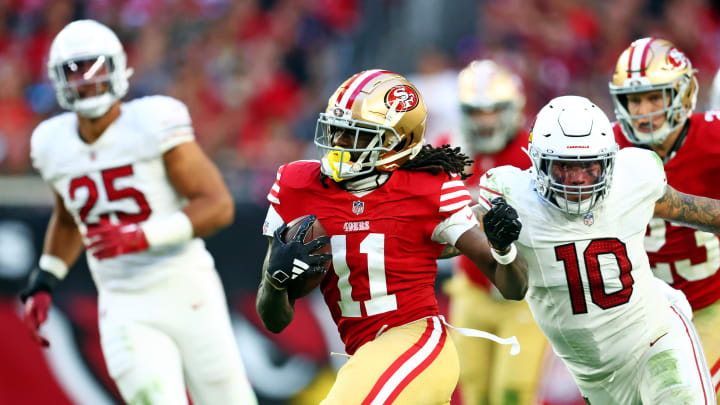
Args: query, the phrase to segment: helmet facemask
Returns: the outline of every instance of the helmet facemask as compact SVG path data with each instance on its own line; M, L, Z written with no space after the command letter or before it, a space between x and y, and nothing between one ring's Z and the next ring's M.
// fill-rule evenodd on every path
M108 110L113 101L113 92L110 76L114 69L112 60L104 55L95 57L72 60L50 67L50 73L61 107L76 111L90 118L94 118L103 114Z
M529 151L536 177L536 187L539 194L545 201L565 212L574 215L582 215L590 212L606 195L611 184L616 148L598 156L558 156L542 152L531 145ZM566 185L567 176L577 176L578 175L596 179L591 185ZM572 174L571 172L584 172L581 174Z
M317 122L314 142L320 155L322 173L332 178L337 182L378 172L391 172L398 169L409 160L415 157L422 150L427 113L420 94L407 79L390 71L375 69L360 72L347 79L334 93L329 99L327 110L320 114Z
M687 94L690 86L697 87L696 78L683 75L669 83L658 85L642 85L630 87L618 87L611 85L610 92L614 105L616 115L624 133L633 144L657 145L665 141L669 135L682 126L685 122L692 110L687 108L684 102L683 95ZM650 92L658 90L662 93L662 108L647 114L640 114L634 115L630 114L628 106L628 96L633 94ZM649 127L642 130L635 127L637 120L649 119ZM656 127L652 120L660 114L664 117L663 124ZM693 109L696 103L697 93L695 90L691 103Z
M380 165L384 163L380 158L384 154L391 151L402 143L402 139L392 127L349 119L336 117L330 114L321 113L317 123L315 135L315 144L321 157L321 169L323 174L333 178L336 182L371 173ZM352 140L352 146L348 148L336 146L337 138L341 136L349 136Z

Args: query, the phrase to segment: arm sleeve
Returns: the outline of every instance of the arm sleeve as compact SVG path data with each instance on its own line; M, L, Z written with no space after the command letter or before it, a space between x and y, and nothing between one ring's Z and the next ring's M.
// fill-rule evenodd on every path
M267 196L267 200L272 204L280 205L280 201L281 179L285 168L285 164L278 169L276 176L276 180L270 190Z
M42 123L33 131L30 142L30 154L32 165L38 172L45 181L49 181L50 177L46 168L46 157L44 145L46 140L44 134L46 123Z
M620 149L615 159L616 165L614 173L623 173L627 176L631 176L631 181L637 185L634 190L636 198L645 201L655 202L665 194L667 181L663 162L656 153L650 150L643 149L632 147Z
M438 224L435 228L432 234L431 239L436 242L442 244L446 244L454 246L456 242L466 231L475 226L479 225L477 220L474 214L468 205L465 206Z
M276 229L278 229L284 222L280 215L277 212L272 204L271 204L268 209L265 220L263 226L263 235L267 236L272 237Z
M275 230L285 222L277 211L276 206L280 207L280 199L281 181L282 175L286 166L284 165L278 169L276 176L276 180L267 195L267 198L270 203L263 227L263 235L272 237Z
M161 154L164 153L185 142L193 141L195 138L189 111L183 102L170 97L156 96L153 111L157 114L158 126L156 129L156 135Z

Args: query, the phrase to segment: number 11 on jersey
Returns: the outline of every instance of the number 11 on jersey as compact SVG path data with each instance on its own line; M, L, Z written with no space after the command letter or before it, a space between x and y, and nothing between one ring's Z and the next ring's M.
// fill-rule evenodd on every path
M350 270L346 260L348 249L346 235L335 235L331 237L331 241L334 269L338 277L338 287L340 294L339 306L343 317L362 317L361 302L365 307L367 316L393 311L397 309L397 300L394 294L388 295L385 268L385 250L384 246L385 234L370 233L362 241L359 246L359 253L367 256L367 273L370 299L359 302L352 299L352 286L350 282Z

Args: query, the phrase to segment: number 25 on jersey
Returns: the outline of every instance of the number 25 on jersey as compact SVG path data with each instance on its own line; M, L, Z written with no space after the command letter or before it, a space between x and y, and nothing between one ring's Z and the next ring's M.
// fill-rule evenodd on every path
M115 212L120 223L137 223L146 220L151 215L151 209L143 193L133 187L115 188L115 181L118 179L128 177L133 175L133 168L131 164L119 167L106 169L101 171L102 184L99 185L104 188L109 202L117 201L125 199L130 199L134 200L140 211L136 213L131 213L109 210L105 212L96 213L100 219L105 221L109 221L109 214ZM98 184L88 175L78 177L74 178L70 181L68 193L70 200L78 199L77 190L84 188L87 190L87 198L83 204L79 211L80 220L84 223L89 226L98 224L95 221L89 222L88 216L93 208L98 204L99 196L99 191Z

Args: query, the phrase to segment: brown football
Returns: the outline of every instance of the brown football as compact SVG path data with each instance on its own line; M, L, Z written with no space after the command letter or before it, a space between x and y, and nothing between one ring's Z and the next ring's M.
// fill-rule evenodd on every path
M331 261L324 262L324 271L314 271L305 276L301 281L290 284L288 288L288 296L292 299L296 299L304 296L308 294L318 286L324 278L330 266ZM310 215L304 215L291 221L281 235L283 241L288 242L295 236L304 220ZM319 220L316 220L312 226L308 231L303 242L307 243L321 236L328 236L327 231ZM315 254L330 254L332 249L329 243L314 251Z

